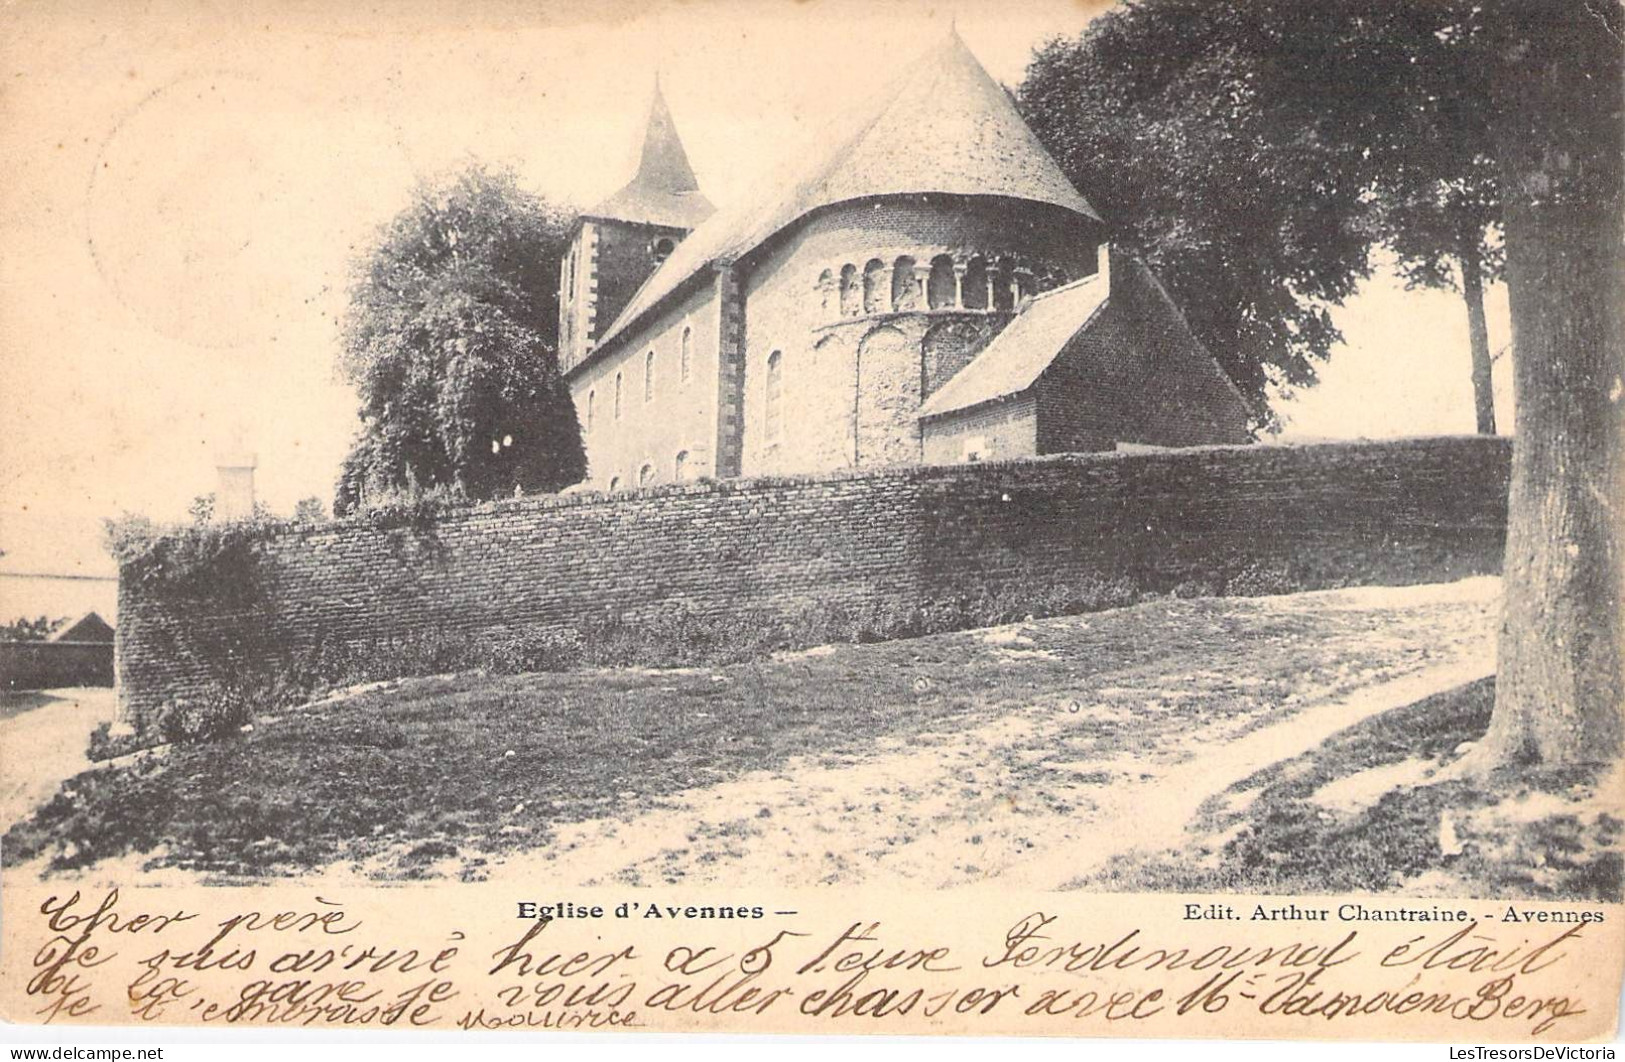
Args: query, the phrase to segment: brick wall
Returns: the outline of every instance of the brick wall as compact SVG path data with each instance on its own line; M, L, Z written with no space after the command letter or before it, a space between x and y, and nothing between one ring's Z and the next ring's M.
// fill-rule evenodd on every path
M933 418L921 423L924 459L927 464L952 464L967 461L970 449L976 452L980 461L996 461L1031 455L1037 452L1037 413L1034 392L1030 389L1026 393L1001 401L989 402L950 417Z
M1109 449L1119 441L1162 446L1184 446L1215 442L1243 442L1248 438L1247 409L1214 360L1193 336L1179 311L1146 268L1128 256L1111 254L1111 297L1098 322L1064 349L1038 382L1039 454Z
M256 544L254 593L189 592L121 577L117 643L120 704L127 717L141 717L171 698L199 695L232 676L282 666L321 645L363 647L432 630L479 636L535 626L580 627L615 615L635 624L677 604L706 615L769 616L817 605L909 607L983 593L1022 593L1091 578L1127 578L1146 591L1220 589L1202 582L1247 569L1291 570L1299 584L1432 582L1500 568L1510 444L1493 438L1438 439L1319 446L1210 448L1167 453L1074 455L1020 461L669 486L610 498L595 494L498 502L448 515L426 526L379 529L358 521L283 532Z

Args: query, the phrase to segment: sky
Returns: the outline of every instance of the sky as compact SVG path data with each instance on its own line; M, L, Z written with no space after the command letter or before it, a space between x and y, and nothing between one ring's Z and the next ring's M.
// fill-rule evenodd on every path
M356 424L354 396L333 371L350 265L373 231L404 205L412 183L475 159L514 166L527 186L558 200L586 206L629 178L656 71L705 193L720 206L745 196L823 126L947 31L950 21L996 79L1015 86L1035 45L1055 35L1075 36L1104 5L1073 0L891 2L664 0L591 4L476 0L455 5L404 0L378 6L283 2L17 0L0 17L0 438L0 565L31 570L111 572L98 546L100 519L128 511L174 521L196 495L213 490L218 457L244 448L257 454L259 496L282 513L310 494L327 501ZM1384 274L1333 315L1347 337L1314 387L1281 404L1288 440L1469 432L1474 427L1464 307L1451 293L1410 293ZM1490 290L1491 345L1508 340L1504 289Z

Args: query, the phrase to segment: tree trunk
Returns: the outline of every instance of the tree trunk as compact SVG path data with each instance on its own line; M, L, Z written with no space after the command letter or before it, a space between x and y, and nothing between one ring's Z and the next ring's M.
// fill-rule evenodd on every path
M1507 273L1516 356L1513 364L1516 419L1495 710L1479 758L1481 763L1577 763L1612 759L1620 752L1622 728L1621 627L1621 512L1625 439L1625 319L1622 285L1621 61L1618 6L1573 4L1533 5L1511 34L1497 136L1505 209Z
M1480 250L1482 230L1475 222L1463 225L1458 256L1462 274L1462 291L1468 315L1476 422L1476 431L1480 434L1493 435L1497 433L1494 404L1492 365L1484 306L1482 262Z

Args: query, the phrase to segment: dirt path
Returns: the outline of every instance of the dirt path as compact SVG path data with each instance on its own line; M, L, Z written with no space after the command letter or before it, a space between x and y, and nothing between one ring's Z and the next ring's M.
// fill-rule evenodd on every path
M1012 869L1003 880L1043 891L1061 887L1100 868L1108 859L1134 850L1153 851L1182 846L1187 826L1207 799L1276 762L1310 751L1334 734L1371 715L1459 687L1487 674L1482 660L1464 660L1437 666L1316 705L1281 723L1249 734L1197 761L1117 788L1066 845L1057 845Z
M109 688L75 688L6 695L21 709L0 719L0 833L27 815L56 791L61 782L91 766L85 752L90 734L100 722L112 720L117 712L114 691Z
M653 810L560 826L546 848L491 862L491 878L588 884L740 884L770 881L787 886L876 882L939 888L989 880L1037 889L1059 888L1124 851L1176 845L1201 801L1274 761L1302 753L1353 722L1484 676L1493 670L1493 615L1499 580L1473 579L1450 585L1327 592L1259 600L1259 607L1275 612L1344 610L1371 614L1370 645L1396 637L1383 617L1422 609L1430 616L1426 659L1403 673L1359 673L1357 656L1341 669L1345 678L1320 689L1306 685L1276 702L1185 724L1168 737L1146 722L1187 694L1179 680L1213 682L1210 672L1179 673L1195 661L1170 661L1159 684L1095 688L1092 700L1057 705L1048 697L958 732L881 739L867 756L836 765L795 758L777 771L758 771L718 785L686 791ZM1030 653L1020 625L983 631L982 638L1015 654ZM1255 675L1227 672L1223 679L1241 689L1267 687L1263 662Z

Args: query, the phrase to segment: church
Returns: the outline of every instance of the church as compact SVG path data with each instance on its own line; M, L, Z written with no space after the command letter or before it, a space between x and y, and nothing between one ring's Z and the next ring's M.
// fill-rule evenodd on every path
M1249 407L1147 268L1110 246L1106 225L1025 125L1008 96L954 32L909 67L828 145L748 200L718 211L701 190L657 83L636 173L629 183L582 215L560 269L560 365L576 406L589 466L586 489L617 490L707 478L816 473L855 468L985 461L1067 452L1238 443L1250 441Z

